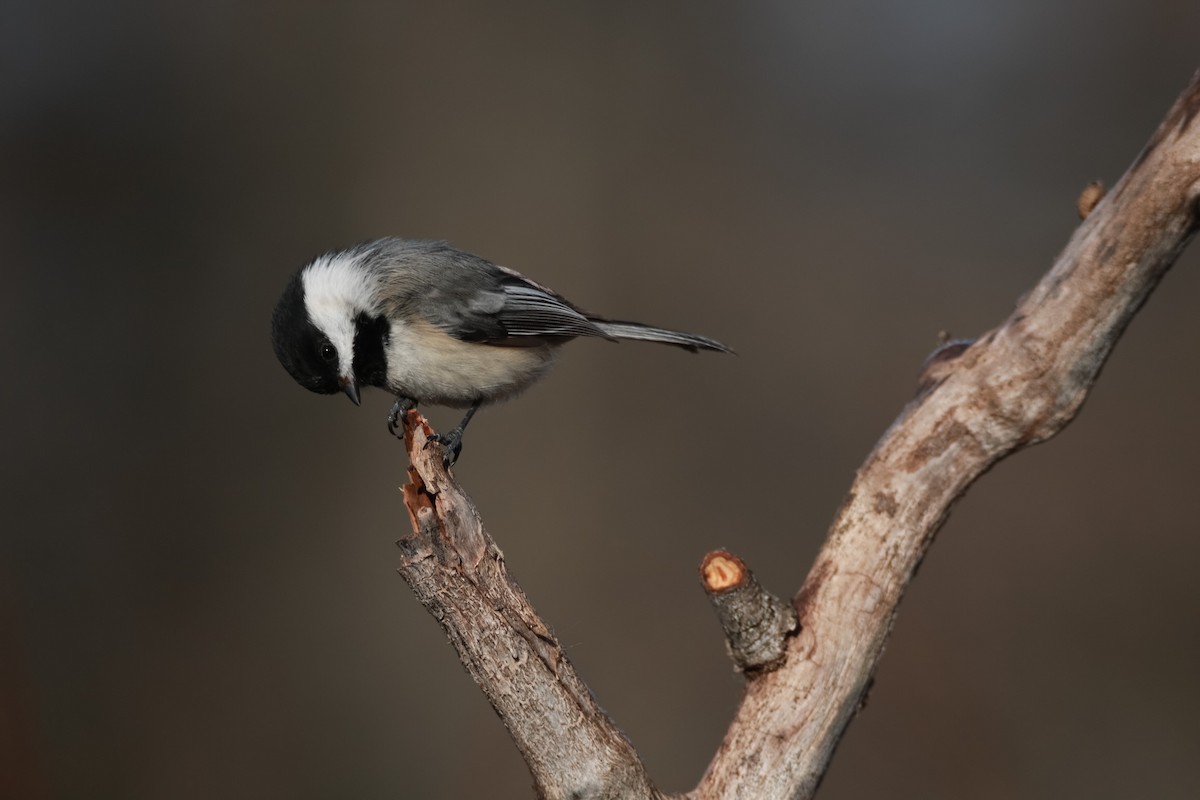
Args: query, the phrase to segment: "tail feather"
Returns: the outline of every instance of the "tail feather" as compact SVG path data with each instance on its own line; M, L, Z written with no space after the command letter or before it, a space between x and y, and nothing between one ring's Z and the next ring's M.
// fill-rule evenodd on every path
M720 342L707 337L689 333L658 328L638 323L602 320L591 320L606 336L617 339L625 339L658 342L678 346L693 352L702 349L733 354L733 350Z

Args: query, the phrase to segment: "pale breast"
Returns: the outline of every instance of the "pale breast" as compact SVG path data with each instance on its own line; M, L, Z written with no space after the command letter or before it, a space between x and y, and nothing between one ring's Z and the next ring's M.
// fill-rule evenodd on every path
M556 347L549 345L526 347L509 347L465 342L450 336L432 324L418 321L410 323L393 322L386 348L389 387L393 392L422 402L463 408L478 401L493 402L507 398L525 389L543 375L553 362Z

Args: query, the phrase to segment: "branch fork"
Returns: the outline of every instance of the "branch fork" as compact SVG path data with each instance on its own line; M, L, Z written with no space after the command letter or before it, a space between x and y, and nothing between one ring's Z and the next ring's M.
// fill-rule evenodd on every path
M702 566L701 580L718 614L735 662L748 678L744 697L721 746L689 800L794 800L814 795L840 738L864 699L905 590L954 501L1000 458L1055 435L1075 417L1118 338L1196 230L1200 193L1200 79L1196 76L1125 175L1106 193L1094 186L1077 203L1082 222L1048 274L1022 299L1008 321L973 342L950 342L925 363L916 398L905 408L862 465L807 578L791 605L766 594L740 559L725 551L710 553ZM440 448L424 449L431 432L423 419L411 411L405 418L405 439L412 465L404 495L414 533L401 541L401 574L443 627L466 668L495 707L532 771L540 798L661 798L629 742L603 713L511 575L472 504L442 465Z

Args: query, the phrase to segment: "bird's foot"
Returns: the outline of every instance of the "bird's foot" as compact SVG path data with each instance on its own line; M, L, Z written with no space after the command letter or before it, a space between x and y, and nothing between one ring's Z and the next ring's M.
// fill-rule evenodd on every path
M428 448L435 441L443 447L443 466L448 469L457 461L462 449L463 427L459 426L443 434L434 433L429 436L424 447Z
M398 396L391 407L387 420L387 425L389 433L398 438L403 438L403 419L408 412L417 407L417 402L410 398Z

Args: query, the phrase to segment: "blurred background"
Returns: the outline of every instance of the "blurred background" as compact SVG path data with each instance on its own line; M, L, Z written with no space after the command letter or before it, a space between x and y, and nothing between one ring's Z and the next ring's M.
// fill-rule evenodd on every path
M547 382L475 419L457 472L529 595L664 790L693 787L721 739L741 692L695 572L705 551L724 545L747 559L767 586L786 597L798 588L860 463L907 400L940 331L971 337L998 325L1050 264L1077 224L1074 200L1087 181L1120 177L1200 63L1200 7L1193 0L783 3L109 3L7 1L0 9L0 245L2 322L12 386L4 393L0 631L0 795L27 798L530 798L525 765L440 632L395 572L407 458L383 428L389 398L369 392L362 408L302 391L276 363L267 338L271 309L289 273L321 251L386 234L444 239L526 273L596 312L702 332L735 346L737 359L634 344L574 343ZM1196 248L1168 276L1121 341L1080 417L1061 437L999 464L957 505L907 598L866 709L850 727L821 790L822 798L1196 797L1200 792L1200 602L1195 487L1200 467ZM432 409L435 426L453 425L458 413Z

